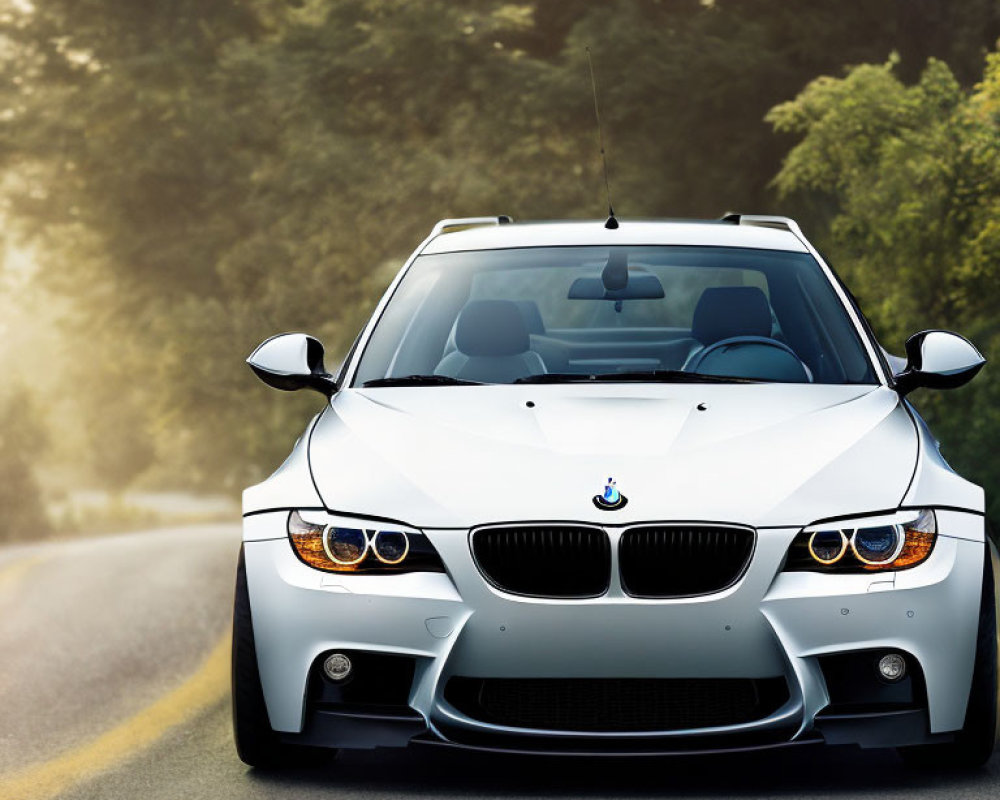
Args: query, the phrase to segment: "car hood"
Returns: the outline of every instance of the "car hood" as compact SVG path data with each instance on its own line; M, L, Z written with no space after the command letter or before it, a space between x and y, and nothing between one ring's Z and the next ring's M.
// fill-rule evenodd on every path
M352 389L336 394L310 434L309 459L315 485L327 509L402 521L418 527L464 528L495 522L558 520L618 525L640 521L690 520L741 523L756 526L797 526L825 518L897 507L913 476L918 444L914 425L895 392L885 387L758 384L565 384ZM592 501L612 476L628 504L616 511L599 510Z

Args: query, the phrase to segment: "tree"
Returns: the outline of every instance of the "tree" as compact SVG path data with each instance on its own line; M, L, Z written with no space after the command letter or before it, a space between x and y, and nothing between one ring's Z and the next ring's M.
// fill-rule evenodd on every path
M972 338L988 356L1000 346L1000 324L995 313L1000 304L1000 115L1000 54L989 55L983 81L971 92L962 89L945 63L930 60L916 85L906 86L896 74L896 59L881 65L859 65L841 79L821 78L812 82L798 97L773 109L768 118L778 131L800 135L775 181L785 198L804 195L824 195L835 207L826 246L860 298L878 334L890 351L901 352L904 337L918 329L941 328L956 330ZM953 393L922 392L914 398L945 443L943 451L959 469L986 486L992 519L1000 517L1000 459L997 455L997 438L1000 433L1000 380L989 367L971 385Z
M3 511L0 521L0 541L7 541L42 538L51 533L51 526L47 516L35 470L45 445L45 433L27 392L22 388L14 388L6 392L0 400L0 507Z
M226 0L209 4L192 0L48 0L0 14L3 80L0 86L0 158L9 229L34 243L49 290L74 299L76 314L66 333L82 353L69 380L79 393L80 425L98 435L97 417L112 407L134 436L117 453L103 452L105 482L120 485L148 462L178 483L234 487L259 477L279 462L319 398L279 396L259 388L241 361L260 340L282 330L308 330L325 340L334 363L350 343L400 261L439 217L499 213L530 218L600 216L605 208L584 47L592 46L599 76L617 210L625 216L715 216L726 210L769 210L774 198L768 184L793 136L774 136L763 114L815 76L850 62L884 59L903 34L896 0L814 0L807 13L783 0L612 0L605 2L528 3L377 0ZM993 5L977 0L949 9L926 0L928 18L948 21L948 41L905 41L906 64L930 48L962 66L979 56Z

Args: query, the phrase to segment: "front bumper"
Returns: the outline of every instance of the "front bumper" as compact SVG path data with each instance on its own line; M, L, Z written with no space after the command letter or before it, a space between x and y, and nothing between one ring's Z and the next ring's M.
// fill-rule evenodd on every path
M972 673L984 550L982 517L944 510L937 515L941 534L928 562L907 572L876 575L827 575L778 572L797 529L760 530L752 564L737 584L718 594L685 599L645 600L626 596L614 579L606 596L583 600L552 600L509 595L490 587L474 564L466 531L424 530L448 569L448 574L420 573L391 576L339 575L317 572L296 559L285 535L287 511L247 516L245 555L260 674L272 727L291 741L342 747L399 746L414 741L513 751L647 753L729 750L825 741L876 746L912 744L941 739L963 726ZM444 697L449 679L462 676L481 678L680 679L785 679L788 700L762 718L739 724L666 731L581 731L503 726L463 713ZM412 658L414 667L406 707L394 710L318 708L307 698L318 657L332 649ZM821 666L828 655L881 649L901 650L913 657L922 675L919 704L912 708L836 708Z

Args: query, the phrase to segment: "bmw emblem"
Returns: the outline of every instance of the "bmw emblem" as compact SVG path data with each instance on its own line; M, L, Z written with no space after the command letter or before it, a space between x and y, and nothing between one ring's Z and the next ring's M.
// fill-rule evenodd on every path
M604 510L616 510L624 507L628 501L626 497L620 493L613 478L609 477L602 494L596 495L592 498L593 502L597 508Z

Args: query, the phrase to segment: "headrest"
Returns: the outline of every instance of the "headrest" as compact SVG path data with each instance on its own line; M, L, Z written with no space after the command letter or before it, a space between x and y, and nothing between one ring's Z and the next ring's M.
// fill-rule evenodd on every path
M455 339L458 350L468 356L482 356L493 357L514 355L525 352L530 348L529 333L521 311L515 302L504 300L475 300L467 303L460 313L456 324Z
M545 335L545 326L540 311L536 302L532 300L519 300L515 302L521 313L529 334Z
M715 287L704 290L695 309L692 326L692 337L707 346L724 339L739 336L770 337L772 329L772 320L769 303L763 291L757 287Z

